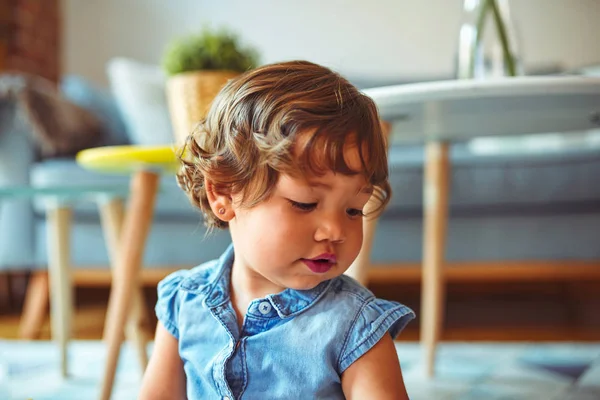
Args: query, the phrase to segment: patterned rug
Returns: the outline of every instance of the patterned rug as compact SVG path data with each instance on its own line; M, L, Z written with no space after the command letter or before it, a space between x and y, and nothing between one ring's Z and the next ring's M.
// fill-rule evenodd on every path
M600 400L600 344L570 344L560 343L550 344L444 343L439 350L436 378L430 379L424 378L420 348L417 343L399 342L397 348L402 366L407 389L412 400L534 400ZM65 379L60 378L57 347L52 342L29 342L0 340L0 400L68 400L73 399L84 400L97 398L103 367L105 346L99 341L75 341L69 347L70 377ZM141 374L136 355L129 346L124 346L119 363L113 400L135 400L141 379Z

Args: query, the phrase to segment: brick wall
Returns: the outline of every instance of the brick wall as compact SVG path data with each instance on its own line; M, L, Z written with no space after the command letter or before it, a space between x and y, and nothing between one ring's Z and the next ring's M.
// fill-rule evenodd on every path
M42 76L56 82L60 75L60 57L61 53L60 44L60 0L0 0L0 70L17 70Z
M9 43L9 39L11 34L11 27L12 5L10 4L12 0L0 0L0 71L4 69L6 65L7 61L7 56Z
M61 57L60 40L60 0L0 0L0 71L20 71L39 75L49 79L54 82L58 81L60 74L60 61ZM27 274L23 272L10 272L0 271L0 315L6 312L19 312L24 298L27 279Z

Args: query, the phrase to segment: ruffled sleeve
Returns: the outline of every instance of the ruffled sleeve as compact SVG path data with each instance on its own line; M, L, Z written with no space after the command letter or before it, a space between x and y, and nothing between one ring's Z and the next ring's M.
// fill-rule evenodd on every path
M414 312L409 308L399 303L375 298L371 298L362 307L357 314L351 327L348 333L341 353L339 365L340 374L359 358L370 350L374 345L378 343L388 331L394 340L403 329L415 316Z
M158 299L155 308L156 315L158 319L163 325L175 338L179 339L178 319L180 304L180 298L179 293L181 289L180 286L181 282L188 276L189 272L188 270L181 270L171 274L159 282L157 290L158 294Z

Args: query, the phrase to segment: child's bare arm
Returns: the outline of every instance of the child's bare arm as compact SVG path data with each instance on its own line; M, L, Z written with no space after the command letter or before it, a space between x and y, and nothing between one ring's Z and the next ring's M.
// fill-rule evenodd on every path
M397 354L391 336L386 334L375 346L346 369L342 375L342 388L346 399L409 400L404 384Z
M156 332L153 352L148 366L145 372L139 397L140 400L157 400L186 399L186 382L183 364L178 351L178 340L167 331L159 320Z

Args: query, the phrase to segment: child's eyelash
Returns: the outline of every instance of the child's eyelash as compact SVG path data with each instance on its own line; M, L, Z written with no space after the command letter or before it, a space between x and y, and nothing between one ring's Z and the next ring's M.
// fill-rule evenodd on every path
M364 210L356 209L348 209L347 212L349 216L354 217L364 217L365 215L363 211Z
M317 205L317 203L305 203L297 202L292 200L288 200L292 206L293 207L298 209L302 211L311 211L315 209Z
M317 207L317 203L305 203L297 202L292 200L288 200L292 206L293 207L298 209L302 211L308 212L313 210ZM350 208L345 212L351 217L364 217L365 215L362 209L354 209Z

